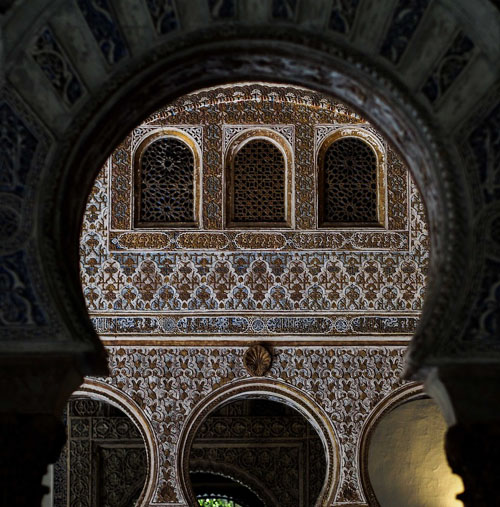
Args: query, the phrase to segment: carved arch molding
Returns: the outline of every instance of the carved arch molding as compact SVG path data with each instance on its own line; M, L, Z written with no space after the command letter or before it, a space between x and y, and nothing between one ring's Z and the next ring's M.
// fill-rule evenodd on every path
M152 498L155 485L155 478L158 473L158 448L157 437L152 428L150 422L147 417L138 405L123 391L113 386L108 385L96 379L86 379L83 385L76 391L72 394L75 398L82 397L93 400L104 402L117 408L123 413L132 421L136 428L135 433L139 434L144 443L147 463L144 485L139 496L136 500L136 505L148 505ZM79 470L79 466L85 459L85 455L83 451L77 447L74 451L77 457L76 462L77 466L75 471L77 475L81 473L82 477L76 477L77 483L79 479L84 481L89 479L85 476L87 469ZM59 460L68 458L63 454ZM82 496L82 501L84 501L83 492L79 491ZM133 434L135 432L129 430L128 433ZM67 490L71 493L71 487Z
M191 506L196 504L189 477L189 460L191 448L197 432L205 419L212 411L230 402L247 398L263 398L286 404L297 410L317 432L322 442L325 451L326 465L325 481L315 505L329 505L334 501L339 481L339 465L338 442L335 431L327 414L308 396L304 392L282 382L270 379L252 378L234 382L215 390L196 405L187 418L179 438L177 463L177 467L180 485L184 497Z

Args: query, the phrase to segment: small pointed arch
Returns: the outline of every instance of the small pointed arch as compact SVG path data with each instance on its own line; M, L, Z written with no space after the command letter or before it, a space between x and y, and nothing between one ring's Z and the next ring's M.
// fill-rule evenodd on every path
M196 227L200 225L201 193L200 183L201 163L200 148L191 136L179 129L161 129L147 135L138 146L134 154L134 202L134 224L136 228L163 228Z
M317 156L318 182L318 227L385 227L386 220L386 150L382 143L371 133L361 128L343 127L326 137L319 148Z
M250 129L235 137L229 145L225 155L226 193L225 220L227 227L292 227L293 215L292 210L294 193L292 172L293 168L293 151L287 140L281 135L270 129Z

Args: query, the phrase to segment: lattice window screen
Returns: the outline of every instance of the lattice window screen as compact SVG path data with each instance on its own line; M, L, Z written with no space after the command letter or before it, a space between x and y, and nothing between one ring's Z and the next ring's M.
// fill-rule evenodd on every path
M194 204L194 156L187 144L178 139L167 137L156 140L145 149L140 158L140 173L138 219L139 224L191 224L195 222Z
M261 139L257 139L248 142L238 151L234 158L232 179L233 191L231 218L234 223L282 223L286 222L285 211L285 160L280 150L271 142Z
M320 167L321 174L319 187L320 207L320 224L324 225L340 223L378 223L377 210L377 159L375 153L367 143L360 139L353 137L348 137L333 142L325 152L323 160L323 167Z

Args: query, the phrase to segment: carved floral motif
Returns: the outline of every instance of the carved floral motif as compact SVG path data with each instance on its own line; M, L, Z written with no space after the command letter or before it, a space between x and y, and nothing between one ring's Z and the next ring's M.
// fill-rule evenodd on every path
M398 0L393 15L391 22L386 34L380 51L383 56L396 65L400 60L420 23L426 9L430 0Z
M428 257L428 242L423 205L415 186L409 180L406 168L389 148L387 155L387 220L390 230L318 230L312 227L315 217L314 154L320 140L342 124L380 140L378 132L339 103L287 87L267 87L263 85L247 85L229 90L221 88L193 94L154 114L118 147L96 181L88 203L82 235L81 273L85 296L97 329L102 333L187 335L192 332L198 334L337 334L352 335L369 332L388 335L413 333L422 306ZM298 229L274 232L209 229L222 225L222 196L221 147L223 136L222 121L236 125L255 125L257 121L275 121L278 113L284 127L295 123L296 220ZM130 184L133 139L151 135L150 128L187 128L190 123L202 133L204 230L135 232L131 230L132 189ZM318 125L316 131L304 122L305 116ZM351 313L360 311L369 312L359 319ZM321 317L312 314L318 311L325 312ZM218 316L205 313L219 311ZM302 205L309 210L304 215Z
M128 50L115 15L108 1L109 0L78 0L77 3L101 51L109 64L116 63L128 55Z
M179 23L176 10L175 1L173 0L146 0L145 3L149 11L155 30L158 35L164 35L179 28Z
M469 37L463 32L459 32L449 47L447 51L441 58L434 68L431 74L422 88L424 94L431 103L435 102L446 93L473 57L475 45Z
M354 22L357 10L359 4L359 0L333 0L331 13L328 26L331 29L338 32L346 34L352 29Z
M52 31L49 27L45 27L34 41L31 47L31 55L62 100L69 107L73 106L85 93L85 89L71 63L66 53L62 48L56 39Z
M216 389L238 379L249 378L242 361L246 349L222 347L116 347L108 347L110 355L110 376L103 381L120 389L135 401L150 421L159 443L160 473L156 486L155 501L174 503L181 501L181 494L176 477L176 448L181 430L186 419L195 406ZM273 351L274 361L266 377L299 389L316 402L330 418L339 437L340 482L336 502L363 502L363 496L358 479L357 447L364 422L378 402L401 384L405 347L374 346L370 347L275 347Z

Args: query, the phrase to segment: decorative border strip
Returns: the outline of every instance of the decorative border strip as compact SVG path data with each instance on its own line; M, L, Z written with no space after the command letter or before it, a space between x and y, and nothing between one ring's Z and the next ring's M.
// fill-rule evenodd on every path
M272 232L250 231L197 232L177 231L162 232L152 230L151 232L137 231L123 232L109 231L109 251L113 252L138 250L165 251L178 251L193 250L197 252L204 251L242 251L246 250L257 251L269 250L274 251L312 250L317 251L380 251L384 250L397 251L408 251L410 246L409 241L410 235L408 231L330 231L294 232L288 231Z
M356 340L362 335L393 336L410 336L415 332L419 319L419 314L400 316L368 315L357 316L349 315L300 316L288 315L231 315L203 316L195 315L113 316L91 313L91 320L97 333L101 336L131 335L148 336L178 336L188 339L194 336L223 336L230 337L234 335L261 336L265 334L270 338L274 336L306 335L319 337L338 336L354 336Z

